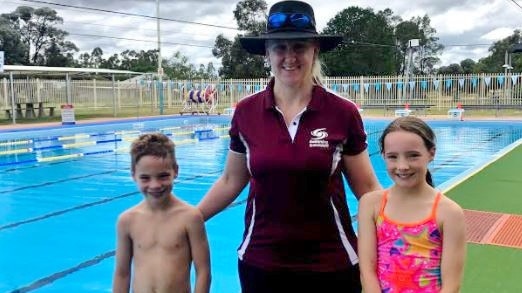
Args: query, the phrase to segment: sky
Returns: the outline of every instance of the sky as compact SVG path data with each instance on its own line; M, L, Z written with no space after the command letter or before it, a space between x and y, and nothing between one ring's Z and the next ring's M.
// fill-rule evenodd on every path
M388 8L404 20L428 15L439 41L445 48L440 56L441 62L437 66L444 66L470 58L476 61L488 55L488 48L495 42L512 34L515 29L522 29L522 0L399 0L395 1L383 0L306 0L314 9L318 30L321 31L329 20L342 10L351 6L370 8L376 12ZM104 53L103 57L107 58L114 53L118 54L127 49L138 50L149 50L158 48L156 12L158 0L0 0L0 13L8 13L14 11L18 6L49 7L57 11L64 21L61 28L71 34L66 38L76 44L81 53L90 52L96 47L100 47ZM239 33L233 12L239 0L159 0L161 55L163 59L169 59L176 51L187 57L195 65L212 63L219 68L221 62L212 56L212 49L216 36L222 34L230 40ZM273 0L265 0L269 7L277 1ZM96 10L86 10L69 6L92 8ZM131 16L125 14L135 14L143 16Z

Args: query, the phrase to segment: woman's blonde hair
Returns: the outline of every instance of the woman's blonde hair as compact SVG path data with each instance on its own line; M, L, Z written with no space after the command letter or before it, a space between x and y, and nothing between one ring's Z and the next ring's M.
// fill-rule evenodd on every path
M312 66L312 80L314 85L322 86L324 85L323 80L324 82L323 64L320 60L317 54L314 61L314 62Z

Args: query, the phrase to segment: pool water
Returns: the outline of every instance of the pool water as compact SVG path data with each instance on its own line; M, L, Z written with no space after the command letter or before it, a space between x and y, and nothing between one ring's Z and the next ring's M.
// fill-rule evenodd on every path
M128 148L131 141L141 133L160 130L170 136L175 142L180 171L175 183L174 194L195 206L222 172L228 148L229 117L206 116L202 117L183 117L61 127L54 129L33 129L22 131L0 132L0 292L110 292L114 262L115 234L115 220L122 211L139 202L142 198L130 176ZM522 138L522 122L428 121L438 136L436 158L430 166L436 185L441 186L468 171L485 163L501 150ZM212 293L239 292L236 249L239 244L243 230L244 201L247 194L245 189L232 206L206 223L212 258ZM383 187L390 185L376 141L389 120L365 120L372 163ZM350 209L354 215L358 203L348 195ZM211 136L195 133L206 129L213 129Z

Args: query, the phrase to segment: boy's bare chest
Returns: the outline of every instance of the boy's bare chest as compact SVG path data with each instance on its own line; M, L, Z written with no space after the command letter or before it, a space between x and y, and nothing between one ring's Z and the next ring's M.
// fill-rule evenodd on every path
M153 220L151 221L147 221L135 223L131 229L131 236L133 243L133 247L135 251L138 250L144 251L151 250L160 250L170 252L174 252L181 249L185 249L188 245L188 241L185 227L184 227L183 223L171 220L157 221Z

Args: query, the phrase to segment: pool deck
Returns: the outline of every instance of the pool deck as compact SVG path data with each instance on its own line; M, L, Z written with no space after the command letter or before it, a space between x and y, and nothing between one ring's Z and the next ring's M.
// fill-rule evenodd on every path
M467 228L468 252L466 261L464 281L462 292L521 292L520 278L522 271L522 196L520 192L522 185L522 177L520 172L522 164L522 144L520 143L503 156L449 189L445 190L446 194L460 204L465 210Z
M63 124L59 122L44 122L8 124L0 124L0 131L17 130L27 128L32 128L59 127ZM522 120L522 115L516 115L512 116L506 115L499 116L467 115L463 120L496 120L503 121ZM81 124L96 123L112 122L126 120L136 119L136 117L121 117L117 118L100 118L80 120L76 120L76 124L81 125ZM377 115L361 112L363 118L374 119L392 119L396 117L392 116L387 116ZM428 115L426 116L417 116L423 119L430 120L447 120L449 119L447 115ZM138 119L144 119L157 118L161 116L143 116ZM178 116L180 115L166 115L163 117L171 117Z
M522 187L521 167L522 163L522 144L519 144L495 161L444 190L447 195L459 203L465 210L467 227L468 251L466 262L462 293L488 292L521 292L520 278L522 271L522 195L520 191ZM19 130L26 128L57 127L61 126L61 122L47 123L0 125L0 131ZM482 117L466 117L466 120L522 120L522 116ZM122 118L108 118L77 121L78 125L89 123L99 123L122 120ZM435 119L448 119L447 116L428 116L423 118L428 120ZM364 118L378 118L393 119L394 117L371 116L362 114Z

